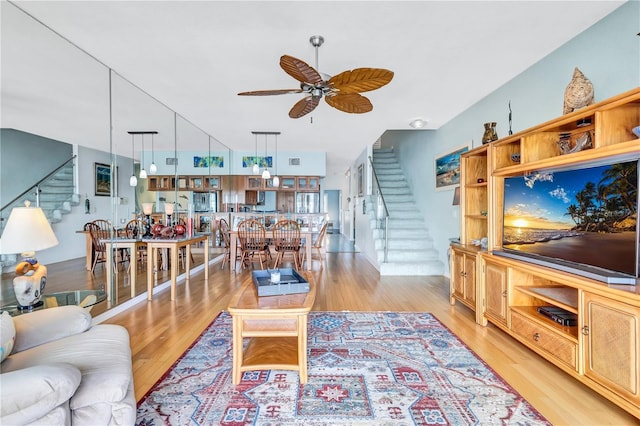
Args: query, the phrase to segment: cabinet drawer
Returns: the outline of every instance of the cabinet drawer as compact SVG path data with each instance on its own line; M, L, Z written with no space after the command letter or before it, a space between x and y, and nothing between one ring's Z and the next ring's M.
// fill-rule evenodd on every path
M523 338L534 346L543 350L571 367L577 371L577 344L548 329L545 328L533 322L527 318L512 310L511 314L511 328L513 332Z

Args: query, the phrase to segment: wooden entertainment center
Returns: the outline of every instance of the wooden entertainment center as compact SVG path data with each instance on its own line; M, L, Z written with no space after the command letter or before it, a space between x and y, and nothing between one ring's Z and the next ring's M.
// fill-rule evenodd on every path
M640 156L640 140L630 130L640 124L640 87L622 94L464 153L461 159L461 224L460 243L451 244L451 305L460 302L474 311L477 324L486 325L490 322L581 382L640 419L640 285L612 285L551 267L541 266L527 261L497 255L492 252L502 249L504 178L527 175L534 171L553 169ZM537 306L559 307L577 316L577 326L563 326L538 313ZM573 145L586 131L591 136L591 147L562 155L559 142L562 134ZM482 238L486 238L486 249L477 244Z

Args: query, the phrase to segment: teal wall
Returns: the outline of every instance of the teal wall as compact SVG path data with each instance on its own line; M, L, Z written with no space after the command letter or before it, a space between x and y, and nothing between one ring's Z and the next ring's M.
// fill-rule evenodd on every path
M382 139L383 146L393 146L415 196L418 207L423 213L441 260L446 263L450 237L459 237L459 208L452 206L453 190L435 191L433 163L434 158L457 147L473 142L473 147L480 146L484 122L494 121L498 123L497 129L499 137L508 135L508 104L510 100L513 113L513 132L517 132L562 115L564 91L572 76L574 68L578 67L594 85L596 102L640 86L640 38L637 34L640 29L640 1L630 1L532 66L438 129L423 131L396 131L386 132Z
M0 186L0 206L3 206L43 178L53 170L71 158L73 154L71 145L66 143L13 129L0 129L0 168L2 175Z

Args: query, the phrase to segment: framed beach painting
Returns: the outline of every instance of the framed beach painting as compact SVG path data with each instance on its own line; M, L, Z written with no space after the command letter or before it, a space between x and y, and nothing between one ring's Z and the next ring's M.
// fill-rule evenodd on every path
M95 196L111 196L111 166L107 164L99 163L94 163L94 172L95 192Z
M463 153L468 151L471 147L471 143L460 147L436 157L434 166L435 174L435 187L436 191L453 189L460 184L460 171L461 163L460 158Z

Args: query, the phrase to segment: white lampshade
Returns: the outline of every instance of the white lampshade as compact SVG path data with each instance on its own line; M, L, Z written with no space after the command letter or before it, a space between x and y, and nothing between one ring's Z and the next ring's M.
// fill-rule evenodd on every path
M151 215L153 211L153 203L142 203L143 213L146 215Z
M174 212L174 205L173 203L165 202L164 205L165 213L168 215L172 215Z
M279 178L278 176L274 176L273 179L273 186L277 188L278 186L279 188L279 182L280 184Z
M147 177L147 173L145 169L143 168L142 167L139 174L139 178L142 179L146 179Z
M137 186L137 179L135 175L132 175L130 178L129 184L132 188L133 187Z
M0 253L5 254L9 254L40 251L55 246L59 243L42 209L38 207L28 207L13 208L7 222L0 241Z
M255 175L259 174L260 170L259 166L256 162L256 164L254 164L252 170L254 175Z
M262 173L262 179L269 179L271 176L269 170L265 168L263 172Z
M157 171L157 167L155 163L153 162L152 162L149 167L149 173L151 174L155 174Z

